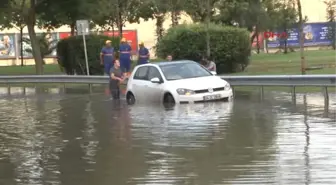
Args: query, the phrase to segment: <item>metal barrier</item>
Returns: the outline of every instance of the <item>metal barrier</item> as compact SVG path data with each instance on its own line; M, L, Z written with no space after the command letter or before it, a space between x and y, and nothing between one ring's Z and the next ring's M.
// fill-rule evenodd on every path
M336 87L336 75L330 75L271 75L249 76L219 76L223 79L229 82L233 87L238 86L260 86L262 96L264 92L263 87L268 86L287 86L292 88L292 96L295 100L296 93L294 88L301 86L313 86L322 87L324 94L326 100L329 100L328 87ZM21 76L0 76L0 84L6 84L10 86L10 84L38 83L45 83L80 84L89 84L90 91L92 84L108 84L108 76L85 76L63 75L33 75L25 76Z
M108 76L88 76L82 75L84 76L70 75L29 75L25 76L24 75L20 76L0 76L0 84L9 84L7 85L14 84L35 83L51 83L78 84L107 84L109 79Z
M296 102L296 87L309 86L321 87L323 92L325 105L329 105L329 98L328 87L336 87L336 75L328 74L330 75L271 75L249 76L221 76L221 78L229 82L233 86L256 86L260 87L260 93L263 98L264 92L264 86L284 86L291 87L292 102Z
M293 87L302 86L308 86L331 87L335 87L336 85L336 75L262 75L260 76L219 76L223 79L227 81L233 86L289 86Z
M304 86L336 87L336 75L262 75L260 76L219 76L223 79L229 82L233 86L289 86L291 87ZM41 83L66 83L89 84L104 84L108 83L108 76L93 76L61 75L29 75L25 76L23 75L21 76L0 76L0 84Z

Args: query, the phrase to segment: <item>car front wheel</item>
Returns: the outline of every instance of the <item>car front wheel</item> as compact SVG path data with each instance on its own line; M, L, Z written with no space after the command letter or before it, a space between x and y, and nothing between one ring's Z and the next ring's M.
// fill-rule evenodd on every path
M136 100L134 95L132 94L134 93L128 92L126 96L126 100L129 105L131 105L135 104L135 102Z
M175 101L173 96L169 93L165 94L164 98L164 102L163 103L171 104L175 104Z

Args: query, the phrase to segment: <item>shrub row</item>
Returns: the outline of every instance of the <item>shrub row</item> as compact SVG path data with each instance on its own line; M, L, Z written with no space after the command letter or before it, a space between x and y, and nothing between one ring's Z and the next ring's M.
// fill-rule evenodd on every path
M211 24L209 28L210 41L211 55L211 59L217 63L217 72L220 73L236 72L245 67L249 64L249 59L251 48L250 37L250 33L245 29L233 27ZM200 61L203 56L206 56L206 36L207 30L205 24L191 24L187 25L180 25L169 29L165 35L160 39L156 46L156 52L157 56L163 58L169 54L173 55L175 60L185 59L197 61Z
M72 76L75 73L79 75L87 75L86 69L85 56L84 52L83 37L81 36L72 36L74 37L69 37L62 40L58 42L57 47L57 53L58 61L59 65L63 68L64 72ZM102 35L87 35L86 38L87 53L89 66L90 75L103 75L103 68L100 64L100 54L101 50L104 45L106 40L111 40L112 44L116 51L119 49L120 37L110 37Z

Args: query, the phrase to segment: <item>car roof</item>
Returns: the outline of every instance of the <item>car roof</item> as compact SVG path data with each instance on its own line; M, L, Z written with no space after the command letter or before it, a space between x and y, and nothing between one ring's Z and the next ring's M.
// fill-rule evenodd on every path
M176 60L174 61L167 61L157 62L149 63L141 65L136 66L136 69L140 67L147 66L157 66L161 67L162 66L166 66L174 64L178 64L193 63L197 63L197 62L189 60Z
M196 63L195 61L187 60L177 60L175 61L166 61L154 63L152 64L155 64L159 66L163 66L167 65L176 64L191 63Z

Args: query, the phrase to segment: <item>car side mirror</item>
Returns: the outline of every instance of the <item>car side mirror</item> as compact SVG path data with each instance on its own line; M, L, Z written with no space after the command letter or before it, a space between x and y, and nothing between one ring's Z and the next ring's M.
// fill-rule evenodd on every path
M212 75L217 75L217 73L215 71L211 71Z
M154 77L156 78L152 78L150 81L153 83L157 83L160 84L161 82L159 78L158 77Z

